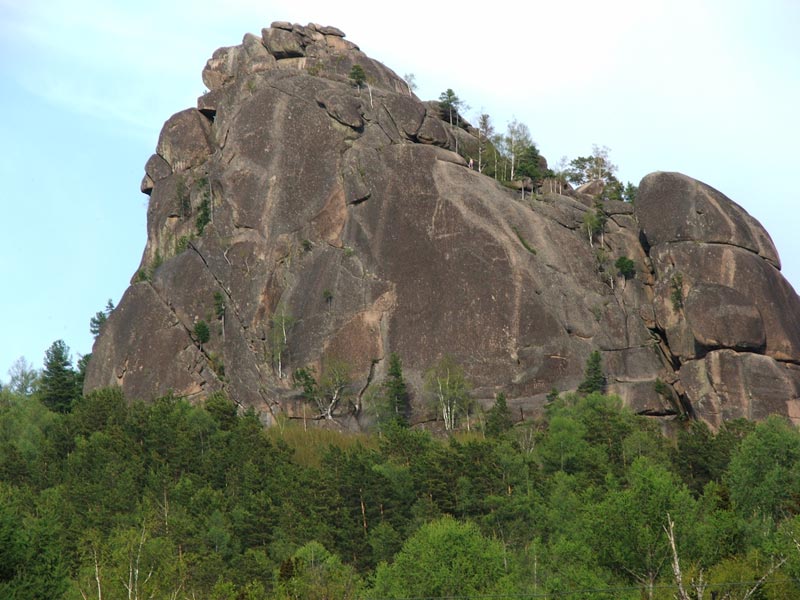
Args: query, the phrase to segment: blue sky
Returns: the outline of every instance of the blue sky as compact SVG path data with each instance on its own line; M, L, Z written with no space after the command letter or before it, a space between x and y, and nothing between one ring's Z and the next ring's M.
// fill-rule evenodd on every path
M526 2L437 3L408 0L388 11L366 2L231 0L226 2L142 0L0 0L0 102L4 135L0 166L3 233L0 255L0 315L0 381L20 355L39 367L50 343L62 338L76 355L91 352L90 317L110 299L117 303L136 268L146 241L146 197L138 191L144 164L154 149L161 126L171 114L193 105L204 89L200 75L206 60L217 47L238 44L246 31L256 33L275 20L335 25L370 55L401 74L415 73L422 99L433 99L449 86L471 107L467 115L489 112L499 130L514 117L528 125L543 154L551 161L590 153L592 144L609 146L621 179L635 182L654 170L677 170L709 183L746 208L771 233L783 261L783 273L797 289L800 284L799 186L794 180L800 136L800 3L795 0L635 0Z

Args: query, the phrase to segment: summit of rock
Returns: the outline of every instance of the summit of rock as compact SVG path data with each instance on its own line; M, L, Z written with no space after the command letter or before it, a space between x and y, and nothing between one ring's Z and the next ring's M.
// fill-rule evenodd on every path
M315 366L318 372L334 358L351 366L357 400L384 377L390 352L401 356L418 415L423 415L422 374L445 354L463 366L477 400L487 405L502 390L516 414L532 415L542 407L550 390L576 390L591 351L601 350L609 389L635 410L660 417L689 413L717 427L724 419L782 414L800 419L800 300L779 272L780 260L767 232L745 210L709 186L679 173L653 173L642 180L636 205L606 202L607 222L602 240L588 240L582 220L590 208L574 197L548 192L531 199L524 183L513 190L467 166L479 143L468 127L451 127L431 105L421 102L392 70L365 55L335 27L275 22L258 36L247 34L240 45L216 50L201 75L209 91L198 99L197 107L178 112L164 124L154 155L146 162L142 190L149 194L147 242L137 274L96 341L86 377L86 390L119 384L129 398L149 399L169 392L199 399L218 389L271 420L279 414L302 415L304 410L287 374L298 367ZM339 418L352 426L369 418L358 401L340 408ZM612 266L620 256L633 260L636 275L625 280ZM210 340L198 341L194 326L202 320L210 325ZM355 64L364 70L366 85L359 87L349 77Z

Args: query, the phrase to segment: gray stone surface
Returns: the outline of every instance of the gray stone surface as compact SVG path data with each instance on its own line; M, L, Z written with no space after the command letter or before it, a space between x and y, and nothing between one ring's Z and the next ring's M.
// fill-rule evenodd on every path
M608 202L606 233L591 246L581 228L586 202L551 192L534 200L468 168L464 155L478 147L469 124L456 128L442 121L435 108L418 101L394 72L363 54L335 28L275 23L259 37L247 35L240 46L217 50L202 73L209 90L194 108L175 114L165 125L141 186L152 195L148 207L148 240L134 281L98 338L86 378L86 390L119 384L130 397L148 399L170 390L195 399L222 388L237 402L260 410L267 418L300 410L287 375L300 366L319 366L334 357L349 362L357 391L384 377L388 352L401 355L418 419L426 415L421 384L425 370L446 353L463 365L479 402L489 404L497 391L505 391L514 410L529 416L540 410L550 389L576 390L590 352L601 350L610 390L639 412L666 417L688 409L715 426L731 416L761 417L770 412L798 416L796 362L800 362L800 307L797 296L780 274L778 258L766 232L738 206L707 186L680 174L656 173L643 180L636 206ZM272 344L278 315L292 316L279 371ZM212 340L201 346L190 334L198 319L211 324ZM634 260L635 276L625 281L612 265L622 255ZM364 67L369 87L355 89L348 76L354 63ZM343 406L338 417L351 427L364 417ZM656 379L675 385L671 397L655 394ZM196 218L206 208L211 220L199 235ZM225 299L224 319L215 312L215 297Z

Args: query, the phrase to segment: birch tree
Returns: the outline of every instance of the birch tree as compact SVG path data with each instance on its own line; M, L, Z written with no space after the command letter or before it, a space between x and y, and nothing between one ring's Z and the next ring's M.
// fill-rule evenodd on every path
M494 127L491 121L491 117L486 113L482 113L478 119L478 171L482 172L484 167L483 156L486 148L486 144L490 141L495 134Z
M458 414L462 412L467 414L470 407L469 386L464 374L463 368L454 361L452 357L446 355L435 365L426 372L424 389L431 402L435 406L442 417L446 431L450 432L454 431Z
M336 358L332 358L325 361L319 380L317 380L315 369L311 367L297 369L292 376L295 387L302 388L304 399L316 405L318 412L317 419L333 420L337 409L349 395L352 379L349 364Z
M283 379L285 377L283 369L284 365L284 357L288 348L288 333L294 325L296 321L287 311L285 305L280 304L271 318L270 345L270 351L273 368L279 379Z

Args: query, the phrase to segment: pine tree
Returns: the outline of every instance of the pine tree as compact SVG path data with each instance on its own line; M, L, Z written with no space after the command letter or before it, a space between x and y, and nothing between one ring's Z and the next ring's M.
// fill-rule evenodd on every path
M587 361L584 379L580 384L578 388L578 392L584 394L589 394L595 392L604 393L606 386L606 378L602 369L602 360L600 352L595 349L590 355Z
M40 389L42 402L51 410L64 413L69 412L73 401L79 393L76 380L76 374L73 370L68 347L63 340L56 340L45 353L44 368L42 372Z
M494 404L487 414L486 429L486 435L490 437L498 437L513 427L513 421L511 413L507 405L505 394L501 392L496 396Z
M389 411L393 420L404 426L409 425L410 409L410 399L406 384L403 377L401 360L396 353L392 353L389 360L388 377L383 383L383 388L385 397L389 406Z

